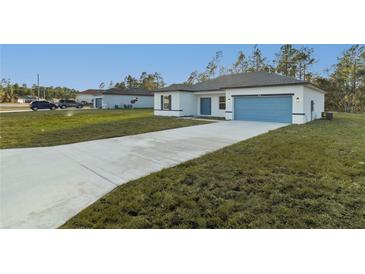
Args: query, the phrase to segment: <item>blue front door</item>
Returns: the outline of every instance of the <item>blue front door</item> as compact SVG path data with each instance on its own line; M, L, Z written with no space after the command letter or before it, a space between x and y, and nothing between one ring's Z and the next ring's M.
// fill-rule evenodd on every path
M262 121L275 122L288 123L292 123L292 96L285 95L281 96L240 96L234 97L234 119L237 120Z
M211 115L211 98L200 98L200 114L203 115Z

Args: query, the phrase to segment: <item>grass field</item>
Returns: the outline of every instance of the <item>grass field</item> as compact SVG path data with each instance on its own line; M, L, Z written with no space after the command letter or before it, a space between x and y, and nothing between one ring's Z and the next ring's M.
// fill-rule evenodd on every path
M0 148L35 147L57 145L92 140L136 134L174 128L207 123L208 122L185 119L178 119L170 117L154 117L152 109L141 109L137 110L76 110L46 111L15 113L0 113Z
M117 188L68 221L62 228L365 228L365 114L344 114L336 113L333 121L318 120L304 125L292 125L236 144L196 159L128 183Z
M29 110L29 104L25 104L5 103L0 103L0 112L5 111L22 110Z

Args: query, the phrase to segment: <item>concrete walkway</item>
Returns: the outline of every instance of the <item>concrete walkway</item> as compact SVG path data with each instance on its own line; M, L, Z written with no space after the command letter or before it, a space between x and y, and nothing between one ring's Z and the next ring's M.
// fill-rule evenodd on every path
M277 123L233 121L224 121L215 123L148 133L144 134L50 147L0 150L0 228L56 228L83 209L119 185L165 168L170 167L245 139L249 138L286 125Z

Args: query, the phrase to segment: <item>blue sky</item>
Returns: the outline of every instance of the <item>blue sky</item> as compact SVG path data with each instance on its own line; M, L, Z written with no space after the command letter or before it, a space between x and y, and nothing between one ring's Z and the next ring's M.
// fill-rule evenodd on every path
M40 73L40 84L50 86L65 86L81 90L98 87L101 82L109 83L110 81L119 82L128 74L137 76L144 71L151 73L160 72L167 84L183 82L193 70L202 70L217 51L223 51L223 57L222 64L227 66L234 62L239 50L243 50L247 54L251 53L253 45L240 45L222 44L220 45L0 45L0 78L10 78L13 83L25 83L30 86L36 82L36 74ZM336 63L336 58L351 45L304 45L314 48L314 56L319 60L317 64L313 66L313 71L322 75L325 69ZM258 45L268 59L273 60L281 45ZM303 45L295 45L299 47Z

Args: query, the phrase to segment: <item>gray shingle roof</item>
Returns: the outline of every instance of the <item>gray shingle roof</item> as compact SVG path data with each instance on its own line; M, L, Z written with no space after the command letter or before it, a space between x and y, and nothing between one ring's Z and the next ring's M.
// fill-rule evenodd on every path
M309 84L309 82L304 81L293 78L280 75L272 73L262 72L249 72L251 73L246 73L226 75L222 76L199 83L190 86L181 84L175 84L165 88L158 90L161 91L190 91L194 92L201 91L211 91L224 89L229 88L261 87L268 86L290 85L303 84Z
M112 88L103 92L104 95L125 95L144 96L153 96L153 92L152 91L140 88L121 89L117 88Z
M78 94L87 94L94 95L98 95L102 94L103 90L101 89L89 89L87 90L82 91Z
M187 85L183 84L173 84L169 86L164 88L159 89L158 91L182 91L186 90L187 91L191 91L192 86Z

